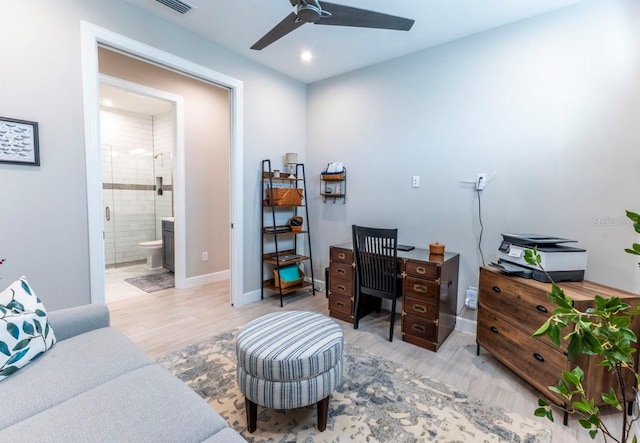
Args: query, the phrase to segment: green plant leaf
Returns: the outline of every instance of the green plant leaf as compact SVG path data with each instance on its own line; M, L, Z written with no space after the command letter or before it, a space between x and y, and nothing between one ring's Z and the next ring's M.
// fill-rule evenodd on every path
M580 374L577 374L573 372L563 371L562 374L562 378L568 383L569 383L574 386L578 386L581 382L581 379Z
M549 330L548 333L549 336L552 341L556 346L560 346L561 339L560 336L561 332L559 327L556 325L552 325Z
M533 334L534 337L538 337L543 335L547 332L551 325L551 318L548 318Z
M19 328L13 323L7 323L6 329L13 338L17 340L19 336L20 332Z
M567 348L568 360L572 360L576 357L582 354L584 347L581 335L576 334L572 334L571 339Z
M582 400L574 402L572 404L575 409L586 414L590 414L594 411L593 410L591 406L587 400L583 399Z
M604 402L618 409L620 409L620 403L618 399L614 389L612 388L611 387L608 393L602 393L601 396Z
M584 347L594 354L601 354L603 351L602 345L598 339L598 338L594 336L591 332L587 330L583 330L582 337L582 342Z

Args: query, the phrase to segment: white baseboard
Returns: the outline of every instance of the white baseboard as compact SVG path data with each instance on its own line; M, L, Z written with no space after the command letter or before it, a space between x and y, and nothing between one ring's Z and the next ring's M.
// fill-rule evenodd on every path
M475 320L466 319L458 316L456 319L456 323L455 330L471 334L476 336L476 330L477 324Z
M206 274L194 277L189 277L185 279L184 284L180 289L184 289L198 286L219 281L226 280L230 280L230 270L226 270L208 274Z

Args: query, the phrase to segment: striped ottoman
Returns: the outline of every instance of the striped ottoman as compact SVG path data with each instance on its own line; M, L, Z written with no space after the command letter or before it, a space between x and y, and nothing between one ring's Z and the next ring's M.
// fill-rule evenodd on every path
M266 315L250 322L239 331L236 341L237 369L237 378L239 387L245 398L248 431L253 433L256 429L257 413L257 405L275 409L294 409L317 403L318 429L323 432L326 428L330 394L341 381L342 369L343 335L341 327L333 320L323 315L300 311L285 311Z

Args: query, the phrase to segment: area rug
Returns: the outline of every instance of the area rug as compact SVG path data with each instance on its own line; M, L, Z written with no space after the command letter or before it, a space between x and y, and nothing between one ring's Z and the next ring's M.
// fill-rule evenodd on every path
M163 272L165 273L160 273L125 279L125 281L148 293L155 292L174 287L175 283L174 274L170 272Z
M186 383L211 405L231 426L250 442L410 442L425 441L448 442L551 442L551 432L543 425L533 420L484 403L433 379L418 375L396 363L379 357L354 346L346 345L344 352L343 381L331 397L327 428L323 433L316 430L317 419L315 406L286 411L258 408L257 430L253 434L247 433L244 399L236 384L235 329L161 358L158 362Z

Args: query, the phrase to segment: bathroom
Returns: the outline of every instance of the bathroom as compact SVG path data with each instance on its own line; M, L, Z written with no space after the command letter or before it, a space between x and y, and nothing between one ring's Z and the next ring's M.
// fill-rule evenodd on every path
M144 285L150 283L147 278L168 288L173 286L173 273L163 267L162 247L163 225L171 226L173 221L173 174L172 169L175 138L173 103L102 84L101 89L100 129L102 150L106 280L106 302L151 292Z

